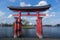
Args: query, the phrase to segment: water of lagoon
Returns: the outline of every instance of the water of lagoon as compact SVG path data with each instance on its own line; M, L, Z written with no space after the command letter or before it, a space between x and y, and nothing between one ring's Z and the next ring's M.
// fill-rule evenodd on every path
M44 39L45 37L54 38L60 38L60 27L43 27L43 35ZM13 27L0 27L0 38L11 37L13 37ZM33 29L22 29L22 35L23 33L22 37L33 37L33 38L37 37L36 34L36 28L31 28Z

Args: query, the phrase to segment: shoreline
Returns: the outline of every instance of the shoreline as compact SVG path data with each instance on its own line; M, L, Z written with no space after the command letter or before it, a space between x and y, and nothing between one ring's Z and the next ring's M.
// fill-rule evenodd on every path
M60 40L60 38L41 38L43 39L35 38L0 38L0 40Z

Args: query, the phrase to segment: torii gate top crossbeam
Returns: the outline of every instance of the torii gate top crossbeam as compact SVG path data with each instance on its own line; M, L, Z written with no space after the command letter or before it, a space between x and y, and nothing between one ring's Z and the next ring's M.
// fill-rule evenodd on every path
M50 8L50 5L47 5L43 6L33 6L27 7L29 6L25 7L21 7L9 6L8 8L13 11L17 11L26 12L32 12L41 11L45 11Z

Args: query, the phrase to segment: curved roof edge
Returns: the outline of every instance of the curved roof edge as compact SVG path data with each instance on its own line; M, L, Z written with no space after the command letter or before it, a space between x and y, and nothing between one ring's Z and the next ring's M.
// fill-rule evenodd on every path
M28 12L28 11L31 12L40 11L44 11L50 8L52 6L50 5L47 5L43 6L31 6L19 7L12 6L8 6L9 9L13 11L17 11Z

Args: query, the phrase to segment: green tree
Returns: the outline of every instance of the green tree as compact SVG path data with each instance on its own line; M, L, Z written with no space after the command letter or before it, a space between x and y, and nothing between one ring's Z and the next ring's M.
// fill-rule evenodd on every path
M24 19L23 21L22 19L22 25L26 26L30 23L28 21Z

